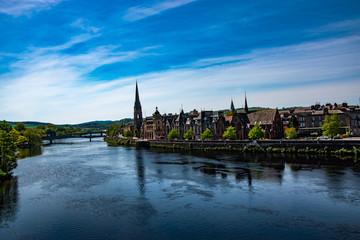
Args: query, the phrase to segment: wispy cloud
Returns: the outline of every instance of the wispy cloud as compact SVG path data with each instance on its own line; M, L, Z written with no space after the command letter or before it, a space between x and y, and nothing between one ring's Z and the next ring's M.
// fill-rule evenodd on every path
M63 50L81 42L85 42L92 38L80 35L61 45L44 48L34 48L29 52L17 56L22 58L10 65L12 72L0 76L4 84L0 91L0 116L8 120L35 120L59 123L75 123L98 119L119 119L132 116L134 97L134 80L138 78L144 115L151 115L157 105L161 112L178 112L182 104L186 112L194 108L214 110L228 108L232 96L237 107L241 107L244 99L244 91L247 90L249 106L278 107L300 105L308 105L318 102L324 103L331 101L357 103L360 90L359 68L360 62L360 35L322 40L273 48L256 49L244 55L226 56L215 58L201 59L185 66L176 66L170 70L153 72L136 76L113 79L98 79L92 81L86 77L95 69L104 65L120 62L133 62L142 57L153 53L157 49L151 47L130 51L122 51L120 46L110 45L100 46L77 55L65 54Z
M50 8L65 0L0 0L0 13L5 13L3 14L11 15L17 17L22 15L26 15L43 10L49 9Z
M97 68L104 65L119 62L127 62L148 55L153 48L145 48L133 51L121 51L121 47L112 45L100 46L78 55L64 54L61 50L68 48L77 43L82 39L82 42L86 42L88 38L78 37L76 41L72 40L64 44L57 46L45 48L34 48L29 52L17 56L22 58L10 65L13 72L1 75L3 86L0 90L0 115L9 120L8 114L14 116L10 119L32 119L59 123L72 122L80 122L87 118L92 119L92 115L96 112L105 116L107 115L104 105L115 108L115 103L118 107L122 100L129 97L127 92L122 92L121 89L128 80L122 79L106 82L103 80L92 81L84 76Z
M96 33L101 29L90 25L90 23L89 23L84 19L81 18L77 20L71 24L71 26L79 28L86 31L87 32L92 33Z
M196 0L169 0L165 1L159 2L151 6L146 6L142 5L129 8L126 13L123 17L124 20L130 21L134 21L142 19L147 17L150 16L158 14L166 10L177 7L187 4L191 2L198 1Z

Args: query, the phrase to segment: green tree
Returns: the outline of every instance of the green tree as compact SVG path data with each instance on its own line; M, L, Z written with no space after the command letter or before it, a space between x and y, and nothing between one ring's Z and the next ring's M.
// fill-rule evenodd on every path
M264 131L260 125L259 124L255 124L253 128L250 130L249 134L249 138L252 139L260 139L264 137Z
M106 130L106 135L112 137L117 136L119 134L121 127L119 124L115 124L111 126Z
M289 127L291 128L295 128L296 130L297 131L300 125L300 124L296 116L294 115L292 115L289 122Z
M28 139L28 143L31 145L40 144L42 143L41 134L35 129L27 128L24 132L24 136Z
M169 132L168 137L170 139L175 139L179 138L179 132L175 129L173 129Z
M11 171L17 166L16 157L16 143L14 140L14 136L10 132L12 128L11 125L7 124L4 120L0 125L0 178L5 178L11 175Z
M226 112L225 116L233 116L234 114L234 112L233 111L229 111L227 112Z
M26 130L26 129L25 125L21 122L19 123L17 123L15 127L13 128L19 132L22 132Z
M285 131L286 137L288 139L295 139L297 136L297 132L295 128L293 127L289 128L288 127Z
M236 139L236 136L235 127L231 126L229 126L226 130L223 135L223 138L227 139L231 139L232 140Z
M126 132L122 135L125 137L132 137L133 135L131 131L129 130L125 131Z
M4 121L0 123L0 130L2 130L8 133L12 130L12 126L9 124L4 120Z
M209 139L213 137L213 136L210 129L207 128L201 135L201 138L204 139Z
M183 138L186 139L191 140L193 137L193 131L191 129L187 130L188 131L184 134Z
M323 136L333 137L341 133L341 129L340 128L343 124L339 119L337 114L335 114L330 117L329 115L326 116L321 127L321 128L323 131Z
M140 137L139 134L139 133L138 129L135 129L134 132L134 136L139 137Z

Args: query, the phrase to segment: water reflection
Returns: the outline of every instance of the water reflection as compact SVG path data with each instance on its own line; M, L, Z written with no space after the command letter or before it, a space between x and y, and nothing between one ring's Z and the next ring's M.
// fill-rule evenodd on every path
M136 161L137 173L138 187L141 195L144 195L146 191L145 180L145 169L143 159L143 152L140 150L136 151L135 152Z
M18 159L24 159L22 158L37 156L42 154L43 148L41 145L34 145L34 146L27 148L17 148L18 154Z
M14 222L16 219L16 215L19 210L18 201L18 182L17 177L15 177L10 180L3 183L0 183L0 227L7 227L9 223L10 222Z

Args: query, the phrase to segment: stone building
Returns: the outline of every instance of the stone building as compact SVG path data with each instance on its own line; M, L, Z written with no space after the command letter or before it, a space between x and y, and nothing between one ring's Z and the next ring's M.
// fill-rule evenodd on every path
M248 114L248 118L250 122L250 128L251 128L256 124L258 124L264 129L265 133L265 138L272 139L279 139L284 137L284 132L283 123L279 113L277 109L271 109L267 110L262 110L254 112Z
M333 105L329 104L322 106L318 104L308 107L300 107L295 109L294 114L298 120L300 124L299 128L299 132L305 135L310 135L321 136L322 132L321 128L326 115L332 115L337 114L340 120L343 124L342 128L344 133L350 129L350 115L347 109Z

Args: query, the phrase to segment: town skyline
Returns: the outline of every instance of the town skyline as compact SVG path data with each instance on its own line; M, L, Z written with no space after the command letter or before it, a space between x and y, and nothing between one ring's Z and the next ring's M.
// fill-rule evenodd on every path
M0 28L3 33L0 39L0 83L0 117L8 121L38 121L59 124L72 124L97 120L115 120L133 117L133 112L135 80L138 80L143 116L150 116L157 106L161 113L178 113L181 108L190 111L194 109L219 110L229 108L232 98L236 108L243 108L246 90L249 107L281 108L312 105L318 102L322 104L346 102L350 105L359 105L360 79L360 2L351 0L273 2L261 1L254 3L228 0L224 2L193 0L127 1L107 3L100 1L66 1L58 0L0 1Z

